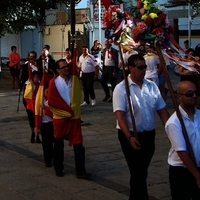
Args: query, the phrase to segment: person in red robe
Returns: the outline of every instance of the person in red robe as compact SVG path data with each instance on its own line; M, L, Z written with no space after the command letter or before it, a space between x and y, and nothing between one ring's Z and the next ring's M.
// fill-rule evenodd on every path
M55 137L54 146L54 157L53 159L56 176L61 177L63 176L64 164L63 166L64 158L64 141L65 139L69 140L69 146L73 145L75 158L75 162L76 174L77 178L87 179L91 175L86 172L85 165L85 149L82 144L83 140L82 136L80 114L81 88L81 86L78 77L75 62L75 58L71 63L67 63L65 59L61 59L56 62L56 67L58 76L54 78L49 82L48 99L49 108L53 113L54 139Z

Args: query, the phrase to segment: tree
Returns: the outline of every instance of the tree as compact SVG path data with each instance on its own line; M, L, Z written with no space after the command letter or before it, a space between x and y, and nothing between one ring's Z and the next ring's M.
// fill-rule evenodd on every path
M190 0L186 2L190 3L193 9L193 13L192 18L197 17L195 16L199 15L200 11L200 1L194 0Z
M25 26L36 26L36 27L45 25L45 10L51 8L55 9L59 3L63 3L67 6L71 5L70 4L70 0L13 0L1 0L0 5L0 37L4 35L6 34L4 33L17 33L23 31ZM75 3L77 4L82 0L75 0Z

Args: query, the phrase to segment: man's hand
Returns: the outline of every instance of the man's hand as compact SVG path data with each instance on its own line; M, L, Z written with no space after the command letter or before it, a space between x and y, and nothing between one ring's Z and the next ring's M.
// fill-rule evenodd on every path
M115 72L113 72L113 77L116 77L117 75L117 73Z
M132 147L136 150L140 150L141 149L141 145L139 141L134 137L130 137L129 141Z
M200 188L200 174L196 177L198 188Z

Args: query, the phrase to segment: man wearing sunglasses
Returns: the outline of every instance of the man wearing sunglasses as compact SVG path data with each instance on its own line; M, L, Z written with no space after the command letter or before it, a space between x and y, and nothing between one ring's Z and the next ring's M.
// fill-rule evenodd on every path
M121 144L121 147L128 165L131 174L130 181L130 185L131 189L130 193L129 200L149 200L147 189L146 181L148 172L148 168L152 157L154 153L155 146L154 142L155 138L155 113L156 111L164 124L169 119L169 115L165 107L166 105L162 98L158 88L156 84L148 79L144 79L146 67L145 59L142 55L138 54L139 55L131 55L128 59L128 66L131 74L127 77L129 92L130 90L130 97L127 96L125 81L120 82L115 88L113 95L113 111L115 112L117 120L118 138ZM138 139L135 138L133 132L133 126L131 118L130 106L133 112L136 129L138 135ZM128 102L128 98L130 98L131 106Z
M65 139L69 140L69 145L72 146L73 144L75 158L75 162L76 174L77 178L86 179L91 175L86 172L85 165L85 149L82 144L83 141L82 136L80 115L81 87L80 83L76 74L72 74L73 69L72 68L72 62L67 64L66 59L61 59L56 62L56 67L58 76L50 80L49 84L48 97L48 101L49 107L53 114L54 138L55 136L54 145L54 157L53 159L55 172L56 176L61 177L63 176L64 164L64 141ZM74 80L77 80L76 87ZM74 100L74 95L76 99L76 103ZM76 90L76 93L73 91Z
M170 185L172 200L200 200L200 171L199 173L200 165L200 111L196 107L197 101L197 97L196 86L192 82L188 81L183 81L177 84L177 93L180 103L179 109L185 126L189 141L191 145L196 162L196 166L194 163L188 153L186 142L183 136L182 129L180 122L177 116L176 112L172 115L166 123L165 128L166 132L171 143L171 148L168 155L169 173L169 177Z

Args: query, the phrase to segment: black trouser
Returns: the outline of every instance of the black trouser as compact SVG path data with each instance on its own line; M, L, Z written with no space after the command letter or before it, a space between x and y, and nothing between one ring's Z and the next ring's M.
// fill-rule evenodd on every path
M104 67L101 78L101 84L105 93L105 94L106 97L110 97L110 92L109 88L107 84L108 80L110 80L110 83L112 87L112 90L113 92L116 85L116 77L113 77L113 75L115 67L113 66L104 66Z
M138 137L141 145L141 149L139 150L134 150L125 136L121 130L118 130L118 138L121 144L121 147L128 165L130 172L131 177L130 178L130 189L131 187L129 200L149 200L147 189L147 185L146 181L148 173L148 168L151 160L154 153L155 147L155 130L138 133Z
M64 138L57 138L59 139L55 139L54 146L54 167L55 171L62 171L64 168L64 164L63 166L64 160ZM76 172L77 174L81 174L86 172L85 167L85 149L82 144L74 144L73 146L74 150L75 160L75 166Z
M94 83L94 78L95 72L90 72L92 73L82 73L82 77L81 78L83 86L84 96L84 101L89 104L90 103L89 98L89 97L94 100L95 99L96 99L93 85Z
M200 200L200 189L198 188L196 179L194 177L186 168L178 166L169 166L169 174L170 186L172 198L172 200Z
M42 123L41 126L42 143L43 148L44 162L47 163L51 163L53 159L53 148L54 138L54 134L53 123L51 122L47 122L49 123Z
M30 128L34 129L35 127L35 115L32 110L30 110L26 109L27 114L28 116L29 124Z

